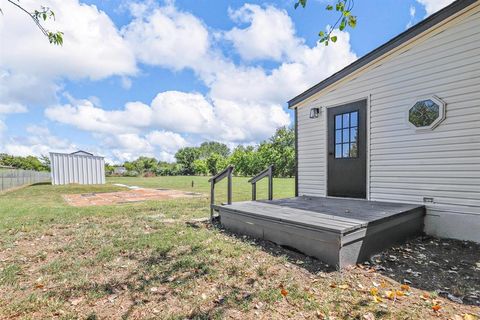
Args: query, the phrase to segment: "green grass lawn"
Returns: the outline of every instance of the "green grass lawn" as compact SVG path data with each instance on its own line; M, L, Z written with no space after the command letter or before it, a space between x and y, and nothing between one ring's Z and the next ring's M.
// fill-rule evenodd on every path
M378 273L359 268L340 273L329 269L319 262L273 245L235 236L204 223L192 222L194 218L209 217L208 197L136 203L97 207L70 207L63 201L62 194L101 192L124 190L113 183L160 188L172 188L207 193L209 188L206 177L159 177L155 178L109 178L104 186L55 186L40 184L0 195L0 319L224 319L279 319L292 318L361 319L370 313L378 319L399 319L438 318L431 308L434 298L419 299L423 291L412 289L411 295L394 301L382 298L383 302L374 301L369 289L376 283L383 283L379 291L398 289L399 283ZM473 307L455 305L444 298L441 302L441 318L466 312L477 312ZM293 179L275 179L275 197L293 196ZM245 178L234 178L235 200L249 200L250 187ZM219 186L218 199L225 196L225 189ZM267 196L264 184L259 195Z
M129 177L113 177L107 178L107 183L111 184L115 183L153 188L168 188L180 190L186 190L195 192L199 192L210 195L210 184L208 181L209 177L191 176L178 176L168 177L141 178ZM233 193L233 200L238 201L251 200L251 184L248 182L249 178L243 177L234 177L232 185ZM294 197L294 178L274 178L273 186L274 192L274 198ZM227 180L226 178L216 185L216 199L220 202L226 202L227 186ZM257 183L257 199L267 198L268 183L266 178Z

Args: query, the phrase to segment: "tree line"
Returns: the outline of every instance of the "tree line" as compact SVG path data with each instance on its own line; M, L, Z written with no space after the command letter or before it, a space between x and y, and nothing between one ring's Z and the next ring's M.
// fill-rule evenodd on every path
M123 165L127 171L124 175L129 175L133 176L140 175L146 176L155 175L167 176L168 175L213 175L224 169L229 165L235 165L235 175L246 176L251 176L258 173L270 165L274 165L274 174L278 177L292 177L295 173L295 134L293 128L282 127L278 129L273 136L257 145L240 145L232 150L225 144L213 141L203 142L200 146L194 147L186 147L178 150L175 155L176 163L171 163L160 161L154 158L142 156L133 161L125 162ZM109 166L106 172L113 172L114 167Z
M28 156L24 157L20 156L15 156L3 153L0 153L0 166L10 167L27 170L44 171L50 171L50 159L46 156L43 155L38 158L34 156Z

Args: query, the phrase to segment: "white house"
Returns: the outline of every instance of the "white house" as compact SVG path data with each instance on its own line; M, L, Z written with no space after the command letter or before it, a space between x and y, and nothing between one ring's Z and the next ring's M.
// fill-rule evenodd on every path
M425 232L435 236L480 241L480 0L458 0L321 82L289 101L289 107L294 109L297 138L297 195L351 197L382 201L421 204L426 205Z

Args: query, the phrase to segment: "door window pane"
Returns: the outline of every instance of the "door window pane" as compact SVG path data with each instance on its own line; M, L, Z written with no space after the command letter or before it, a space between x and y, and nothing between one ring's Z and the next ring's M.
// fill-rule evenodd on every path
M358 125L358 111L357 111L350 113L350 126L353 127L357 127Z
M356 157L358 156L358 152L357 143L351 143L350 146L350 152L349 156L352 157Z
M342 153L342 157L344 158L348 158L349 156L350 151L349 148L350 144L346 143L341 146L343 146L342 149L343 150Z
M336 130L335 133L335 143L341 143L342 141L342 130Z
M349 129L343 129L342 138L342 142L344 143L348 143L350 141L349 138Z
M335 158L342 158L342 146L341 144L337 144L335 147Z
M335 128L337 129L341 129L342 127L342 115L336 115L335 118Z
M355 127L356 128L351 128L350 131L350 142L357 142L357 128Z
M348 128L349 126L349 117L350 113L347 113L343 114L343 124L342 128Z

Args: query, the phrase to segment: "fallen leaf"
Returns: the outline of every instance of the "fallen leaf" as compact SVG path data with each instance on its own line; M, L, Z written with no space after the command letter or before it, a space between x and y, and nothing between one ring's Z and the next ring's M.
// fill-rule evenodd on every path
M470 314L465 314L463 318L465 320L477 320L478 318L477 316Z
M395 292L391 291L385 291L385 297L390 300L396 299L395 298Z
M403 291L399 290L396 291L396 296L400 297L405 295Z
M433 311L438 312L441 308L441 306L439 305L433 305L432 307Z
M375 296L378 295L378 290L379 292L378 288L373 287L373 288L370 289L370 291L371 295Z
M288 295L288 291L283 288L281 288L281 293L283 297L286 297Z
M343 285L339 285L338 288L342 289L346 290L344 289L348 289L351 287L347 284L341 284Z
M375 295L373 298L373 301L376 303L380 303L384 301L379 297Z
M407 284L402 284L401 286L401 290L404 291L410 291L410 286Z
M335 283L331 283L333 284L330 284L331 289L332 288L336 288L337 285Z

